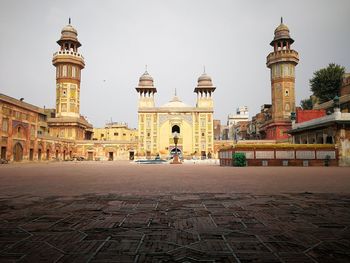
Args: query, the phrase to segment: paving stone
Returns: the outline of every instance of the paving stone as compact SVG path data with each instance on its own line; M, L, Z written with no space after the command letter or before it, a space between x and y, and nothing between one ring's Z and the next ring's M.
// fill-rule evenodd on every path
M94 194L72 197L58 197L42 198L23 196L0 199L0 262L20 261L25 262L53 261L62 262L228 262L262 262L350 262L350 195L324 194L299 194L265 195L230 193L197 193L192 194L163 194L156 196L123 196L112 194Z

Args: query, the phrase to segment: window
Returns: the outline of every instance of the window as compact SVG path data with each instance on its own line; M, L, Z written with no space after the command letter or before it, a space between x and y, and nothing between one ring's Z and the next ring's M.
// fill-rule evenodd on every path
M21 137L22 133L22 129L23 128L19 127L17 129L17 137L21 138L22 136Z
M123 136L126 136L125 132L124 134L123 132Z
M4 132L8 132L8 119L4 118L3 117L2 124L2 131Z
M290 111L290 107L289 103L286 103L285 106L285 111Z
M31 125L30 132L31 136L35 136L35 126L33 125Z
M76 76L76 67L74 66L72 66L72 77L75 78Z
M63 77L66 77L67 75L67 66L65 65L63 65L63 74L62 72Z
M287 88L285 91L285 96L288 97L289 95L289 90Z
M61 112L67 112L67 104L66 103L62 103L61 106Z
M115 134L114 132L114 136L118 136L120 134L116 132Z

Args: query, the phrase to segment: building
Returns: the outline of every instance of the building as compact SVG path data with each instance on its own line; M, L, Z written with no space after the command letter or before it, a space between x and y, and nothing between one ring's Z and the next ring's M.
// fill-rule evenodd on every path
M213 85L211 77L205 73L199 77L197 87L193 90L197 95L197 101L195 106L190 106L181 101L175 91L175 96L167 103L159 107L155 106L155 94L157 90L154 85L153 79L147 71L140 77L136 90L139 94L138 107L138 155L150 157L159 155L166 157L173 154L177 151L184 157L197 156L210 156L213 154L214 146L213 113L214 104L212 95L216 88ZM176 133L179 138L177 149L175 148L174 137Z
M132 129L128 127L127 123L121 122L122 123L114 122L110 122L112 123L107 123L104 128L93 128L93 140L99 140L103 141L114 140L136 142L137 140L137 131L136 129Z
M272 113L271 120L267 121L263 126L262 129L266 135L266 139L283 140L288 140L288 135L287 131L291 128L291 112L295 112L295 67L299 61L299 57L298 52L290 48L294 41L290 36L289 28L284 24L281 18L281 23L275 30L273 39L270 44L273 48L273 52L268 55L266 65L270 69L271 85Z
M344 75L344 78L339 93L340 97L335 96L334 100L328 101L321 104L315 104L313 110L297 110L293 122L292 129L288 131L292 136L294 144L336 144L339 152L339 165L344 166L350 166L350 87L350 73Z
M248 122L247 129L247 137L251 140L262 140L266 139L266 132L264 128L266 123L271 120L272 106L271 104L263 104L259 113L252 117L252 120Z
M228 115L227 124L229 130L228 133L228 139L231 140L235 140L235 130L234 126L239 122L244 121L248 121L249 117L249 113L248 108L247 106L241 106L236 109L236 113Z
M221 121L219 120L213 120L214 130L214 140L220 140L221 138Z
M72 155L75 150L75 146L73 141L68 139L60 139L50 135L49 132L47 120L47 111L43 109L23 101L23 99L19 100L2 94L0 94L0 123L1 129L0 133L1 139L1 159L15 161L30 160L28 161L39 160L66 159L67 157Z
M249 139L248 132L248 127L250 123L250 121L239 121L234 125L232 129L233 129L233 137L235 142L237 142L241 140L245 140Z

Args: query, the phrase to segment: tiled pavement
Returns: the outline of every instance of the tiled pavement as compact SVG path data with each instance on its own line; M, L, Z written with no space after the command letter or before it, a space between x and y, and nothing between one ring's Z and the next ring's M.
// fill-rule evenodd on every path
M168 194L153 196L86 195L73 197L63 197L57 196L46 198L27 196L0 196L0 262L161 262L350 262L350 195L301 193L297 194L264 195L244 194L204 194Z

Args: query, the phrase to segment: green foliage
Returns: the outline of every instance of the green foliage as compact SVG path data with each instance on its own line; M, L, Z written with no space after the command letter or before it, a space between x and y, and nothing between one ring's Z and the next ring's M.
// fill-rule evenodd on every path
M234 153L233 156L233 165L238 167L242 167L246 166L246 157L244 153Z
M300 104L303 110L309 110L313 109L313 103L311 99L310 98L308 99L301 100Z
M339 91L341 86L343 76L345 72L345 68L337 64L331 63L325 68L319 70L315 72L313 77L310 81L311 90L316 97L318 97L321 103L331 100L337 95L339 95Z

